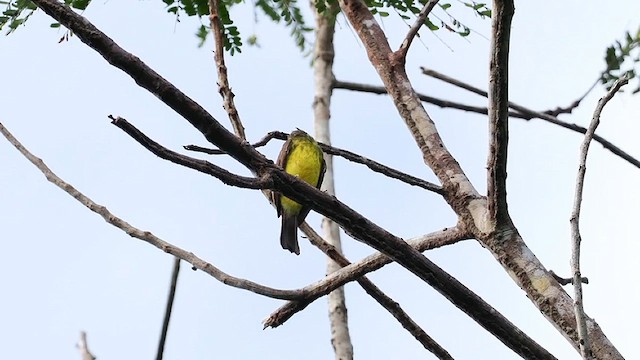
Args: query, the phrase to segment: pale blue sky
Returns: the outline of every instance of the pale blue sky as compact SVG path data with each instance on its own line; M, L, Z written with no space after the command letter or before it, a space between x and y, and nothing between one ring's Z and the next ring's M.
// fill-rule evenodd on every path
M278 244L279 220L260 192L227 187L217 180L156 158L108 122L107 114L125 117L152 138L175 150L192 143L207 145L201 135L176 114L74 37L59 45L63 32L47 27L53 21L40 11L14 35L0 38L2 85L0 89L0 121L60 176L134 226L151 232L204 258L229 273L275 287L298 288L325 276L324 257L302 238L299 258L282 250ZM5 294L0 300L0 359L79 359L75 346L80 330L88 331L90 347L99 359L154 358L164 309L172 257L117 230L51 184L4 140L0 140L0 221L4 258L0 265ZM585 91L602 69L604 49L627 30L637 30L640 2L629 0L607 7L598 2L569 1L516 2L511 51L511 100L538 110L567 105ZM277 329L262 330L261 321L282 303L223 285L207 275L183 266L166 350L165 359L332 359L325 300L321 299ZM585 308L627 358L639 358L634 327L640 319L636 306L640 301L640 290L634 285L640 244L633 229L640 206L640 171L594 143L589 159L582 222L583 244L583 274L592 280L585 290ZM560 274L569 274L569 222L581 136L544 122L512 120L509 159L509 209L522 236L543 263ZM272 130L312 129L312 76L308 58L303 58L288 36L288 30L261 17L256 25L249 5L241 5L232 14L243 34L258 33L261 48L244 47L242 54L227 59L236 102L250 139L255 140ZM98 27L208 109L223 124L228 125L216 87L211 40L200 50L193 35L198 22L187 18L176 24L159 1L113 1L92 4L84 15ZM336 158L336 186L339 199L402 238L416 236L455 224L455 217L438 196L391 181L364 168ZM335 144L428 180L435 180L388 97L335 90L333 101L332 139ZM516 359L516 355L411 274L392 264L369 277L397 302L457 359ZM428 257L461 280L560 359L578 359L577 354L563 337L543 318L487 251L471 241L427 253ZM419 66L426 66L486 89L489 41L475 34L467 40L439 31L441 41L425 31L410 51L407 68L417 90L431 95L483 106L486 100L420 75ZM345 288L356 359L399 359L430 358L422 347L354 283ZM486 117L426 105L446 142L478 189L484 191L487 140ZM617 96L604 111L599 133L639 158L640 98L627 93ZM335 75L340 80L380 84L355 34L341 17L337 26ZM599 86L566 121L586 125L603 90ZM407 29L391 16L382 22L393 46L398 47ZM362 244L343 237L346 255L354 261L373 252ZM488 38L490 23L461 10L454 12ZM228 158L220 157L211 160L238 172L248 172ZM274 159L281 143L273 143L260 150ZM309 223L318 227L320 217L311 213Z

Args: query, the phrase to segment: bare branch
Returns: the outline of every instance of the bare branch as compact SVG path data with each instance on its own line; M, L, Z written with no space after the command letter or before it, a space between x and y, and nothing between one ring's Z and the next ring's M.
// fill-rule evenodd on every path
M341 157L352 162L362 164L368 167L373 171L414 186L420 187L426 190L434 192L444 196L444 191L440 186L392 168L380 163L350 151L318 142L324 153ZM258 147L266 145L272 139L286 140L288 134L278 131L273 131L251 146ZM187 145L183 147L187 150L201 152L209 154L218 155L225 154L225 152L217 149L211 149L194 145Z
M280 308L264 321L264 327L276 327L281 325L293 315L302 310L313 301L327 293L349 282L355 281L367 273L375 271L392 262L388 257L381 253L375 253L353 264L347 266L327 276L318 282L307 287L308 290L307 295L304 299L297 299L288 303ZM412 247L421 252L457 242L463 240L469 239L470 235L466 234L456 227L452 227L418 237L407 241Z
M556 109L543 111L543 113L556 117L561 114L570 114L573 110L579 106L582 101L600 82L600 78L596 79L590 87L586 90L584 94L567 106L563 107L556 107Z
M322 280L305 288L305 297L287 303L275 311L263 322L265 327L276 327L281 325L295 314L301 311L312 302L321 296L349 282L359 279L367 273L377 270L387 264L391 263L391 259L380 253L375 253L356 263L348 265L326 277ZM509 332L511 339L503 341L513 350L528 359L556 359L552 355L530 338L496 310L480 298L481 306L494 313L494 325L503 328ZM466 231L453 227L408 240L406 242L420 252L452 244L470 238ZM478 296L461 284L464 288L466 293L473 298ZM333 251L327 246L323 251L329 254ZM453 281L458 282L453 277Z
M123 130L135 140L157 156L161 158L172 162L213 176L228 185L251 189L264 189L268 187L268 180L264 178L258 178L246 177L234 174L218 166L201 159L195 159L172 151L162 146L145 135L131 124L125 119L120 117L114 117L110 115L109 118L112 119L112 124Z
M269 143L271 139L287 140L288 134L284 132L278 131L271 131L265 135L262 139L252 144L253 147L256 148L264 146ZM211 155L225 155L227 154L224 150L207 148L196 145L186 145L182 147L186 150L205 153Z
M488 115L488 108L484 107L474 106L460 103L433 97L419 93L416 93L419 99L424 102L444 108L451 108L475 113ZM334 88L377 94L388 94L384 87L336 80L334 83ZM509 111L509 117L519 118L529 120L529 117L518 112Z
M492 29L489 80L489 129L490 137L488 161L487 197L490 220L497 229L510 223L508 211L506 183L507 171L508 139L509 135L508 124L508 84L509 74L508 70L509 60L510 31L511 23L515 9L513 0L494 0L492 14Z
M254 282L232 276L223 272L213 265L201 259L195 255L171 244L154 235L150 232L141 230L129 224L109 211L106 207L96 203L52 172L41 159L31 154L0 122L0 133L43 173L48 180L70 195L90 210L98 214L108 223L122 230L130 236L146 242L161 250L193 265L194 269L199 269L225 284L234 287L246 290L265 296L278 299L290 300L301 298L304 294L304 290L282 290L270 288Z
M410 28L406 36L399 49L397 50L396 55L400 58L406 59L407 53L410 46L414 38L417 36L420 29L424 24L426 19L429 14L433 9L439 0L429 0L423 7L423 8L418 15L414 23Z
M557 282L564 286L564 285L573 284L573 278L563 278L559 276L552 270L550 270L549 273ZM581 283L585 284L589 284L589 281L587 277L581 277Z
M170 284L165 314L162 327L161 334L156 357L156 360L162 360L170 321L177 286L178 278L180 267L180 259L176 257L173 264Z
M580 214L583 195L584 180L586 173L586 162L590 143L593 138L596 129L600 122L600 116L604 107L613 97L620 88L628 83L628 77L623 77L614 83L614 84L604 97L600 99L594 112L592 120L588 128L580 148L580 155L574 200L574 204L570 220L572 237L572 247L571 266L573 275L574 295L574 308L577 326L581 354L584 360L592 359L592 354L587 325L587 320L583 309L582 286L580 267L580 249L581 237L579 227Z
M88 347L87 338L86 332L81 330L79 342L76 346L81 354L82 360L95 360L96 358L90 351Z
M423 67L420 68L423 74L448 83L484 97L488 97L487 92L459 80L438 72L434 70ZM558 107L553 110L539 111L542 113L555 117L561 114L566 114L570 113L579 106L582 100L593 90L600 80L598 79L590 86L584 94L569 105L565 107ZM522 107L510 102L508 106L515 108ZM539 117L537 116L531 115L527 115L526 120ZM526 112L528 113L533 111L527 109Z
M224 58L224 38L222 32L223 26L219 14L219 0L209 0L210 17L210 22L215 44L214 56L217 68L219 92L223 99L223 106L227 113L234 129L235 134L242 139L246 139L245 131L238 112L234 103L234 95L229 85L227 69Z
M558 109L551 111L543 112L535 111L517 104L513 102L509 102L509 107L518 113L509 112L509 116L520 118L527 120L537 118L579 133L585 134L587 130L583 127L572 123L568 123L561 120L554 116ZM484 96L488 96L486 92L473 86L430 69L423 68L422 69L424 74L444 81L472 92ZM594 133L593 139L614 154L625 160L634 166L640 168L640 161L631 156L609 141ZM574 104L579 103L593 88L597 82L578 100ZM462 110L473 111L469 109L451 106ZM567 107L572 109L573 104Z
M453 359L448 352L433 339L402 309L400 305L382 291L365 276L361 276L357 281L360 286L375 300L393 316L397 319L400 324L418 341L422 344L424 348L431 352L440 359ZM341 267L345 267L351 264L336 247L327 242L318 234L305 222L300 227L312 244L318 248Z

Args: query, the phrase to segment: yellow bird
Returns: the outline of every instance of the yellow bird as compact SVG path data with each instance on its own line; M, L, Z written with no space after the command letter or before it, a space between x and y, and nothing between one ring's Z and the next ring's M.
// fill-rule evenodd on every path
M320 188L326 168L326 164L323 157L323 153L317 142L309 135L302 130L296 129L290 135L288 139L283 146L278 158L277 163L284 171L303 180L316 188ZM282 225L281 229L280 240L282 247L298 255L300 252L297 237L297 228L303 222L311 208L302 205L276 192L273 192L273 198L277 211L278 216L282 218Z

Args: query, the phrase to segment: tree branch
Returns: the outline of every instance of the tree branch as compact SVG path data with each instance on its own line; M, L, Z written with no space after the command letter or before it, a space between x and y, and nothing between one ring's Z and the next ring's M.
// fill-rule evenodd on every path
M301 311L318 298L336 288L358 279L368 272L375 271L387 264L391 263L390 259L383 254L377 253L367 257L356 263L348 265L324 278L320 281L304 288L306 290L304 298L290 301L275 311L263 322L265 327L276 327L281 325L295 314ZM494 314L495 325L504 329L509 332L511 339L503 342L517 353L528 359L556 359L554 357L489 305L480 299L481 304ZM406 242L420 252L455 243L462 240L469 239L469 234L457 227L453 227L408 240ZM462 285L469 296L478 297L473 292ZM451 281L458 282L453 276Z
M180 267L180 259L176 257L173 264L170 284L167 302L159 343L156 358L156 360L162 360L170 321L171 317L172 309L175 297Z
M81 355L82 359L83 360L95 360L96 358L90 351L88 347L87 338L86 332L81 330L80 337L78 344L76 345Z
M453 359L447 351L433 339L404 311L400 305L382 291L364 275L356 280L361 287L377 302L391 314L416 340L422 344L425 349L431 352L440 359ZM300 227L312 244L318 248L336 263L339 267L345 267L351 264L336 247L326 241L318 234L317 234L305 221Z
M438 72L434 70L423 67L420 68L423 74L448 83L484 97L488 97L488 93L485 91L463 82L459 80ZM569 105L565 107L558 107L553 110L539 111L541 113L556 117L561 114L568 114L578 107L583 99L588 95L599 82L599 79L592 84L584 94ZM528 120L534 118L538 118L533 110L527 109L512 102L509 102L509 107L515 108L522 108L527 115L525 113L525 119Z
M195 159L172 151L162 146L145 135L125 119L121 117L114 117L110 115L109 118L112 119L112 124L121 129L139 143L158 157L172 162L210 175L215 177L227 185L251 189L263 189L268 188L268 179L264 178L260 178L246 177L234 174L218 166L201 159Z
M507 173L508 138L508 74L510 33L511 23L515 8L512 0L494 0L492 14L492 29L489 77L489 128L490 138L488 162L488 177L487 181L489 221L498 229L503 225L511 223L508 212L506 183Z
M234 129L235 134L242 139L246 139L245 130L234 102L235 95L231 90L228 79L227 69L224 58L224 38L222 32L223 29L219 14L219 0L209 0L210 23L214 38L215 45L214 56L217 68L219 92L223 99L223 106L227 113Z
M432 183L402 172L370 159L350 151L318 142L324 153L341 157L347 160L367 166L373 171L414 186L420 187L444 196L442 187ZM251 146L258 147L266 145L272 139L287 140L288 134L279 131L271 131L260 140ZM194 145L187 145L183 147L187 150L201 152L214 155L227 154L219 149L211 149Z
M628 83L628 77L623 77L614 83L614 84L604 97L600 99L594 112L592 120L588 128L580 148L579 168L578 169L574 199L574 204L570 220L572 237L572 247L571 266L573 275L574 295L574 308L577 325L581 356L586 360L591 359L592 355L587 326L587 322L583 307L582 292L582 280L580 268L580 249L581 237L579 228L579 224L583 192L584 183L586 172L586 162L590 143L600 122L600 116L604 107L613 97L620 88Z
M130 236L146 242L167 253L172 255L193 265L194 269L199 269L225 284L234 287L250 291L267 297L286 300L298 299L304 297L304 290L283 290L275 289L247 280L235 277L225 273L213 265L201 259L195 255L171 244L154 235L150 232L141 230L129 224L109 211L106 207L96 203L52 172L41 159L31 154L0 122L0 133L13 145L32 163L42 172L49 181L70 195L90 210L98 214L108 223L122 230Z
M296 313L302 310L308 305L323 295L349 282L355 281L370 272L375 271L392 262L388 257L381 253L375 253L353 264L344 267L312 285L307 287L308 290L307 295L304 299L297 299L286 304L276 311L268 318L264 322L264 327L277 327L281 325ZM463 240L469 239L469 236L456 227L453 227L418 237L407 241L412 247L421 252L457 242Z
M536 118L546 121L559 126L582 134L586 134L586 128L572 123L568 123L561 120L554 116L558 109L562 110L562 107L552 111L543 112L535 111L512 102L509 102L509 107L517 111L518 116L514 116L513 112L508 113L510 117L516 117L528 120ZM421 68L424 74L446 82L482 96L488 97L486 92L473 86L430 69ZM625 160L634 166L640 169L640 161L631 156L609 141L594 133L593 139L614 154ZM584 94L584 95L567 108L573 108L573 104L579 104L582 99L591 91L597 82Z
M417 36L420 29L424 24L426 19L429 14L433 9L439 0L429 0L423 7L423 8L418 15L414 23L410 28L404 40L399 48L396 53L396 55L399 58L406 59L407 53L410 46L414 38Z
M469 105L433 97L419 93L416 94L421 101L428 103L444 108L451 108L475 113L488 115L488 108ZM334 83L334 88L348 90L377 94L388 94L386 90L383 86L377 86L336 80ZM510 111L508 116L527 120L531 118L518 112Z

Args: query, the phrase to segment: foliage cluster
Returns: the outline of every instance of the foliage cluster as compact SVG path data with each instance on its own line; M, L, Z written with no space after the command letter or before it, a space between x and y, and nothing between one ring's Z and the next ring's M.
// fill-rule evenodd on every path
M633 37L630 32L626 32L624 39L621 41L617 41L607 49L605 54L606 70L602 73L601 82L609 89L620 78L625 76L631 79L636 78L638 85L633 91L634 94L640 92L640 75L635 69L640 62L640 26Z

